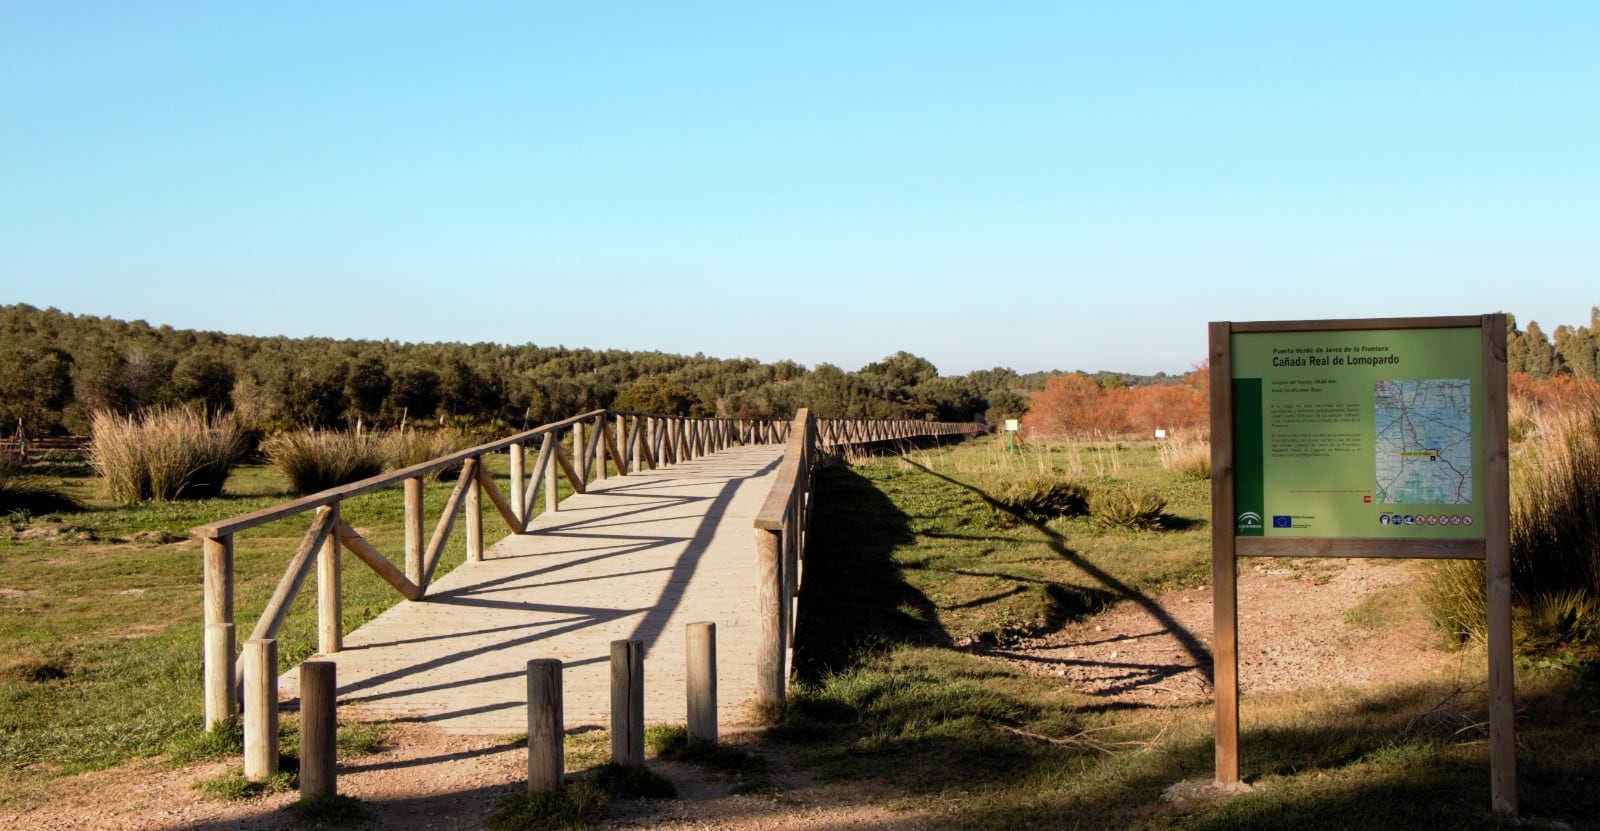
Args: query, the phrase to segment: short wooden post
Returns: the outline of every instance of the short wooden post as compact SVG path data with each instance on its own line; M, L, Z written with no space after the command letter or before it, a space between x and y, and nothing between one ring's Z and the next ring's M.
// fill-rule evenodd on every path
M205 726L208 730L225 723L236 713L236 699L234 687L235 625L231 623L209 623L205 626L204 637Z
M644 764L644 676L643 667L644 645L642 640L618 640L611 642L611 740L613 761L618 764L637 767Z
M716 742L718 738L718 709L715 628L714 622L697 622L686 625L687 734L690 739Z
M323 654L332 654L342 650L342 579L341 546L338 534L332 531L327 536L318 554L317 569L318 609L318 651ZM340 518L338 502L330 506L333 514L331 528L337 529Z
M483 558L483 515L482 504L483 490L480 482L475 475L468 485L465 497L465 561L470 562L480 562ZM481 465L481 458L468 461Z
M526 459L524 445L518 441L509 445L508 451L509 459L509 499L513 513L521 527L512 529L515 534L524 534L527 520L526 499L526 473L525 469Z
M336 770L336 664L328 661L305 661L300 668L301 708L300 739L300 793L302 799L312 799L337 793Z
M277 643L275 639L250 639L244 645L243 663L244 675L244 778L261 782L279 770L278 730L279 726L277 665L278 659Z
M528 789L530 793L556 791L562 787L564 778L564 717L562 675L562 662L554 659L534 659L527 663L528 726L527 733L528 763Z
M426 586L424 575L424 483L422 477L408 477L403 484L404 504L404 553L406 576L412 583L425 590Z
M783 707L786 698L787 600L782 577L781 532L757 528L755 532L758 554L757 615L761 624L758 645L757 700L760 705L772 707Z
M203 621L206 627L204 634L204 675L205 727L209 729L231 718L236 712L236 696L234 690L234 613L233 582L234 564L232 535L203 539ZM212 631L212 625L227 625L227 630Z

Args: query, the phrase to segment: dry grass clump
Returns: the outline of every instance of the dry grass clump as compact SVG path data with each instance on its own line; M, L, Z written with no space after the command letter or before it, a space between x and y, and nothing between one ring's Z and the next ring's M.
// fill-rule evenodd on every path
M315 493L376 475L384 470L388 453L382 442L366 434L343 431L304 430L278 434L263 441L261 448L268 461L283 474L295 494Z
M1591 402L1574 408L1530 416L1512 461L1510 537L1518 639L1535 648L1600 639L1600 485L1600 402ZM1487 624L1483 565L1476 562L1443 562L1436 565L1428 588L1435 623L1456 642L1481 641Z
M383 452L391 469L401 469L433 460L474 446L477 440L475 436L453 427L419 431L412 427L389 434L383 439ZM443 469L430 472L427 478L436 480L442 476L460 471L458 467L451 470Z
M229 472L245 451L245 431L232 413L209 416L194 409L161 409L139 415L121 416L101 410L92 416L92 441L89 453L91 465L105 479L110 497L123 501L167 501L219 496Z
M1133 530L1154 530L1161 526L1167 504L1166 499L1154 490L1134 488L1100 489L1090 496L1088 508L1090 516L1103 526Z
M1163 468L1175 474L1181 479L1194 481L1209 480L1211 476L1211 448L1208 441L1175 439L1158 445L1158 454Z

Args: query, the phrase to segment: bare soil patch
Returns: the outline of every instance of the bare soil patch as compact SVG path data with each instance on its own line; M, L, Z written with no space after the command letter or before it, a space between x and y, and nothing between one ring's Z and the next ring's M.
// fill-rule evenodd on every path
M1242 692L1381 685L1434 676L1469 659L1467 653L1445 651L1431 628L1420 590L1422 562L1381 560L1287 560L1275 559L1243 560L1238 578L1240 683ZM1194 704L1211 700L1212 592L1210 586L1172 592L1147 602L1126 603L1046 636L1011 645L977 650L1033 674L1061 677L1066 688L1107 700L1158 705Z

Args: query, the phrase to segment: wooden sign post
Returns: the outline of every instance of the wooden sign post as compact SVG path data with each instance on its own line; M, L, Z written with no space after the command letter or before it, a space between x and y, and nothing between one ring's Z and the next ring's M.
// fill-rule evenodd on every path
M1239 781L1239 723L1237 558L1252 556L1433 558L1485 560L1488 615L1491 799L1495 812L1516 812L1507 434L1506 316L1488 316L1210 324L1216 780L1223 785Z

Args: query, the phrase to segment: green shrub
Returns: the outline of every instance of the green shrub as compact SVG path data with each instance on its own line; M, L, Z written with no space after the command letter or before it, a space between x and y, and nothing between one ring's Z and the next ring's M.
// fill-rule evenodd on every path
M104 411L93 414L90 463L105 480L111 498L126 501L168 501L219 496L231 468L244 452L244 432L232 413L211 417L192 409L163 409L139 415L120 416Z
M1082 516L1088 511L1089 493L1084 487L1072 481L1044 475L1031 475L1005 481L996 491L992 499L1014 513L1038 520L1046 520L1063 516Z
M475 437L456 428L447 427L433 430L418 430L410 428L387 435L383 443L385 457L390 469L401 469L426 462L472 447L477 442ZM459 474L460 466L432 471L427 478L437 480L443 476Z
M315 493L376 475L385 469L386 453L382 443L368 435L349 432L307 430L279 434L264 440L261 448L268 461L283 474L293 492L299 494Z
M80 511L83 507L76 500L43 477L32 474L12 463L0 462L0 515L16 513L39 514Z
M1120 488L1097 491L1091 497L1089 503L1089 514L1099 523L1108 527L1135 530L1152 530L1160 527L1167 504L1165 498L1152 490L1144 489Z

